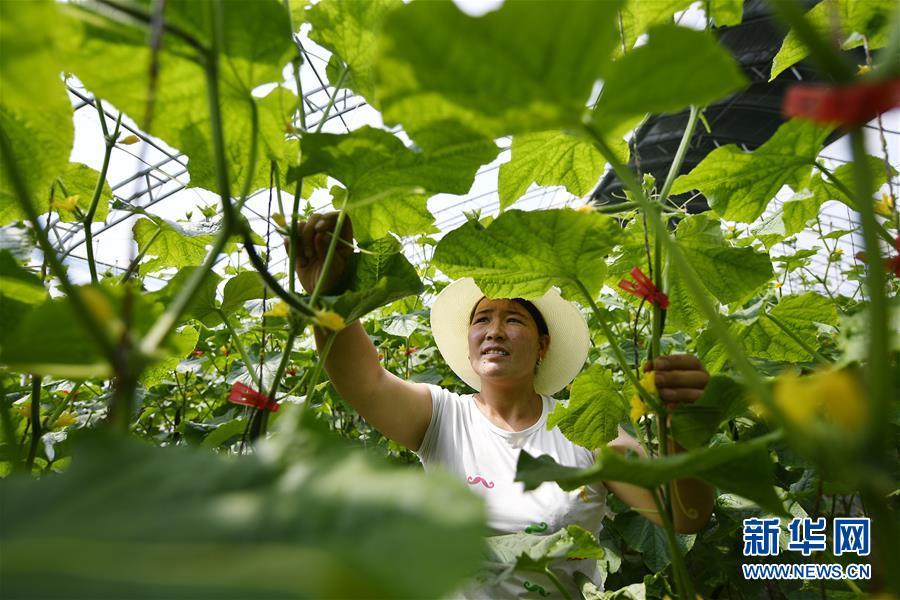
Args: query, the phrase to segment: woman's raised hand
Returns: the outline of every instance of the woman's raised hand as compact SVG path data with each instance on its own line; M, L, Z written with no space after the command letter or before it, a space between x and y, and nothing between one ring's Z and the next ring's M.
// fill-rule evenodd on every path
M655 372L655 382L660 397L665 404L669 405L694 402L699 399L710 379L709 375L698 358L687 354L673 354L655 359L651 366L648 362L645 366L645 370L651 370Z
M294 241L297 245L296 268L299 280L307 293L312 293L323 270L326 254L337 223L338 212L332 212L323 214L314 214L306 221L298 223ZM348 257L353 253L353 238L352 225L349 217L345 217L332 261L321 288L323 293L329 293L344 273Z

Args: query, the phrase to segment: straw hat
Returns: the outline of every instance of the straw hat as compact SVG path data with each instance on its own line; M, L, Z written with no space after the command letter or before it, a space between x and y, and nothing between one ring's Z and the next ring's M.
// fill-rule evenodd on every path
M549 348L536 372L534 390L540 394L551 395L559 391L572 381L581 370L586 359L590 342L588 327L581 313L573 303L563 299L555 289L550 289L543 297L531 301L540 312L546 322L551 340ZM472 278L463 278L452 283L439 293L432 306L431 315L432 332L439 351L452 370L466 383L477 391L481 388L480 376L473 370L469 359L468 344L469 319L473 308L484 295Z

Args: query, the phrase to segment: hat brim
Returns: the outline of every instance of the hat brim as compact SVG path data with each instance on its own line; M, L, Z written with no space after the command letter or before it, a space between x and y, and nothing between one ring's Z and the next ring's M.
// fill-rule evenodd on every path
M581 370L587 357L590 341L589 330L582 314L574 304L562 298L556 289L550 289L543 297L531 301L545 319L550 337L550 346L537 371L534 383L535 391L541 394L552 395L564 388ZM468 329L471 312L475 305L484 295L472 278L462 278L450 284L439 293L432 306L431 315L432 333L439 351L450 368L468 385L477 391L481 390L481 379L471 366L468 349Z

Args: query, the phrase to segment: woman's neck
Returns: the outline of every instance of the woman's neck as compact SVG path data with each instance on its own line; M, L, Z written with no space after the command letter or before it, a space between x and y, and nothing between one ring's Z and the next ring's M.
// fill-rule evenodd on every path
M535 424L541 417L543 410L543 403L540 396L533 390L533 381L528 381L526 385L512 385L508 383L504 385L497 385L482 379L482 389L475 397L476 405L489 420L497 426L507 431L521 431Z

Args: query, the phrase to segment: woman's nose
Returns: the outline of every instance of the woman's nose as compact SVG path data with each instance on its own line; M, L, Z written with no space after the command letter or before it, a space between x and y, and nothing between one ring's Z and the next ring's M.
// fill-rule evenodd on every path
M488 328L485 336L489 339L502 339L505 337L501 322L492 322Z

